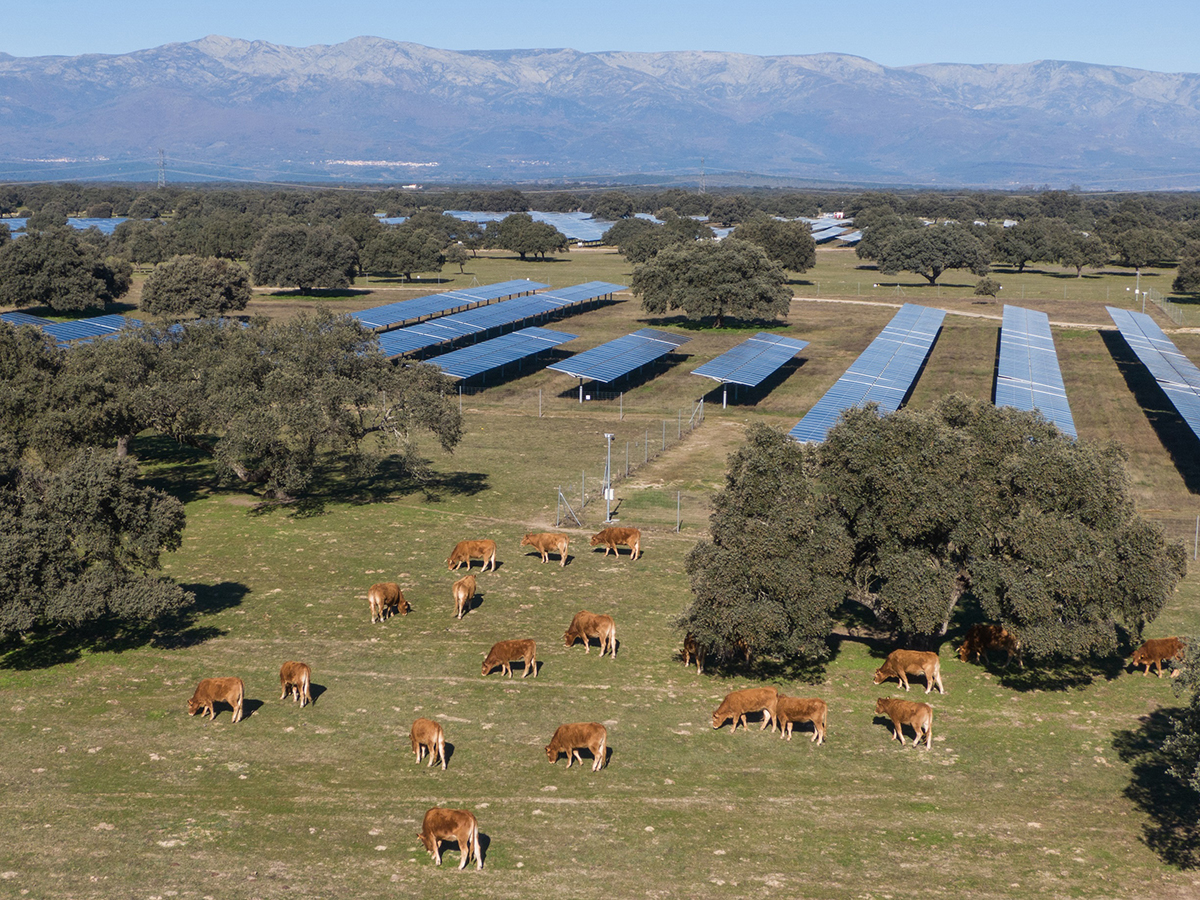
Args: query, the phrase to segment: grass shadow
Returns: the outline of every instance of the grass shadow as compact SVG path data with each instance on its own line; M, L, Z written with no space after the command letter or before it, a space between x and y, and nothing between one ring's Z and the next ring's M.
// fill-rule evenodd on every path
M1025 669L988 669L998 676L1000 684L1006 688L1020 692L1043 691L1064 691L1084 688L1092 684L1098 677L1108 681L1114 680L1124 671L1125 661L1122 657L1116 655L1097 659L1068 659L1052 658L1048 660L1034 661L1027 660Z
M85 623L73 629L49 626L10 637L0 644L0 668L24 671L49 668L78 660L86 653L119 653L146 646L170 650L192 647L224 634L221 628L196 624L199 617L238 605L249 592L248 586L234 582L224 582L215 585L193 584L180 585L194 597L190 604L175 613L147 622L128 622L106 619Z
M1200 795L1170 774L1168 761L1161 751L1163 740L1173 732L1172 717L1183 713L1182 709L1160 709L1140 718L1138 728L1114 732L1113 746L1120 758L1131 766L1131 781L1124 791L1125 796L1135 803L1150 821L1143 825L1142 841L1165 862L1183 869L1200 868L1200 822L1195 811L1200 807Z

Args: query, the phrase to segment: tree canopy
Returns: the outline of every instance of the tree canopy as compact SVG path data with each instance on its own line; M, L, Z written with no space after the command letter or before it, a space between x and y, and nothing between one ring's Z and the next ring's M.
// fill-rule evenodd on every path
M177 317L189 314L205 317L225 315L228 311L245 309L251 297L249 275L242 265L214 257L204 258L192 255L181 255L159 264L147 278L143 286L140 308L150 313L163 316Z
M69 228L63 227L32 233L0 245L0 306L46 306L59 311L72 311L100 308L124 295L130 287L132 267L122 260L106 260L101 250Z
M696 599L680 624L717 646L740 642L757 652L819 660L818 633L834 618L865 615L879 626L917 644L944 635L956 614L975 616L1003 625L1019 638L1030 656L1108 654L1154 619L1187 569L1182 545L1168 545L1160 529L1135 513L1122 453L1116 447L1071 440L1037 415L955 396L926 411L905 410L882 418L875 408L848 411L820 447L792 447L787 436L760 425L752 426L714 505L711 541L696 546L687 563Z
M816 247L810 226L804 221L784 221L770 217L758 216L738 226L733 232L731 237L753 243L761 247L769 257L788 270L802 274L816 264Z
M568 239L558 230L546 223L536 221L526 213L515 213L506 217L498 223L489 223L488 231L492 236L495 247L517 252L523 261L530 254L544 259L546 254L566 249L568 245Z
M44 471L0 449L0 634L26 631L40 624L76 624L93 619L148 620L178 610L192 598L171 580L158 574L160 553L179 548L185 519L182 504L171 496L138 483L136 464L101 451L82 450L59 472Z
M289 224L276 226L264 233L255 246L251 258L251 273L255 284L287 287L294 286L305 292L313 288L342 288L349 285L358 265L357 248L352 238L334 231L329 225Z
M922 275L932 286L946 269L966 269L978 275L986 275L989 261L983 242L966 226L954 224L901 228L883 242L876 259L883 274L895 274L904 271Z
M651 313L661 314L681 308L690 319L712 318L719 328L727 315L747 320L786 316L792 297L791 291L786 287L783 269L758 246L731 238L719 242L703 241L664 248L648 261L635 267L632 279L632 291L641 297L643 309Z

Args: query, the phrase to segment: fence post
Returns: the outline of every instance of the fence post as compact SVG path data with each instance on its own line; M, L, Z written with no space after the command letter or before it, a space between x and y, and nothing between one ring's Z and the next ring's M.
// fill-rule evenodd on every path
M619 421L623 421L623 390L619 395Z
M679 533L681 529L681 493L677 491L677 518L676 533Z
M627 440L626 447L626 452L625 477L627 478L629 475L629 443Z
M581 511L586 507L586 475L585 470L581 474Z

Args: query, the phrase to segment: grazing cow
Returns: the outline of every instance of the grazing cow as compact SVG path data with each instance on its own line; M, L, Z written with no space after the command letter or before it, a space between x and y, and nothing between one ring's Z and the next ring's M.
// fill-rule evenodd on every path
M284 663L280 671L281 693L281 700L286 698L291 692L294 696L294 700L300 703L302 708L312 701L310 686L311 686L311 670L309 666L302 662L289 661Z
M697 642L693 634L689 632L685 636L683 648L683 658L686 665L690 666L694 657L698 674L702 674L704 664L706 655L706 648Z
M424 817L421 831L417 836L433 856L436 865L440 866L442 861L439 845L441 841L457 841L460 849L461 861L458 869L463 870L473 855L477 869L481 869L483 864L477 819L470 811L435 807L428 810Z
M1147 641L1133 653L1127 664L1138 665L1144 665L1144 677L1148 674L1151 665L1155 665L1157 677L1162 678L1162 662L1170 660L1183 661L1186 646L1182 640L1176 636L1166 638L1152 639Z
M452 589L455 606L455 617L461 619L470 608L476 594L477 584L475 575L469 574L454 582Z
M559 533L542 533L538 534L526 533L521 542L521 547L530 546L540 553L544 564L548 561L550 553L557 553L560 558L560 566L565 566L567 560L569 539L568 535Z
M590 538L590 545L594 547L604 544L606 557L610 550L619 557L618 545L627 545L631 551L631 560L637 560L640 555L640 530L630 527L610 527L602 530Z
M465 563L470 571L472 559L480 557L484 571L488 569L490 563L491 571L495 571L497 546L494 540L459 541L447 561L449 571L456 570Z
M500 666L503 674L512 677L511 663L521 659L524 663L523 679L532 671L537 677L536 645L534 640L530 639L515 640L501 641L494 644L482 665L482 675L487 676L496 666Z
M982 658L985 664L988 660L988 653L993 650L1003 650L1007 652L1007 658L1004 666L1005 670L1015 657L1023 669L1023 662L1020 642L1009 632L1001 626L989 624L975 624L968 630L964 642L958 649L958 654L961 661L968 662Z
M937 653L925 651L896 650L889 654L884 663L875 673L873 681L877 685L892 677L896 677L905 690L909 690L908 675L924 674L927 695L935 685L940 693L945 693L940 674L940 661Z
M732 734L740 723L748 731L746 719L747 713L764 712L764 718L760 731L765 729L769 723L774 731L775 710L778 696L776 687L765 687L733 691L726 696L712 717L712 728L718 729L728 720L733 719Z
M432 766L435 761L440 759L442 771L446 770L445 735L441 725L427 718L418 718L414 722L410 732L410 738L412 749L416 756L417 764L421 761L427 750L429 757L428 766Z
M931 749L932 731L932 718L933 710L930 704L892 698L878 698L875 710L875 714L888 716L891 720L894 731L894 737L904 745L905 741L902 729L904 725L910 726L914 732L913 746L917 746L920 742L923 734L927 749Z
M589 750L595 758L592 767L593 772L600 770L605 764L607 753L607 733L604 725L597 723L574 723L561 725L557 728L550 743L545 747L548 759L552 764L556 763L559 756L565 753L568 759L568 770L574 761L583 762L579 752L581 748Z
M398 584L393 582L373 584L368 593L372 624L377 621L382 622L388 617L397 613L407 615L411 610L410 604L406 601Z
M825 739L827 720L827 704L819 698L797 698L780 694L777 699L776 710L776 721L780 727L781 737L790 741L794 722L812 722L814 730L811 740L820 745Z
M243 716L244 686L242 679L235 677L203 678L188 703L188 715L194 715L199 711L206 711L212 721L215 717L214 703L221 702L230 705L233 711L232 723L240 721Z
M612 617L604 614L593 614L585 610L575 614L568 629L564 634L564 645L569 648L573 646L577 640L582 639L586 647L585 653L590 653L590 638L599 639L601 657L611 649L611 657L615 658L617 643L615 635L615 623Z

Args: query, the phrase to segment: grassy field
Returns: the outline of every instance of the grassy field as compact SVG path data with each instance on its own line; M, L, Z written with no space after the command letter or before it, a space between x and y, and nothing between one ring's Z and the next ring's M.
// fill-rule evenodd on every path
M188 501L184 547L167 560L168 572L197 593L198 607L173 632L75 640L68 634L6 647L0 662L0 895L32 898L507 897L1192 898L1200 895L1200 871L1181 866L1197 848L1196 815L1163 778L1151 744L1175 700L1169 683L1105 667L1005 673L957 661L950 641L941 650L947 695L934 695L934 749L901 748L873 712L874 700L899 689L870 683L885 648L843 639L828 667L810 679L767 667L751 675L685 670L672 622L690 600L682 560L704 527L700 500L676 535L672 508L647 528L642 560L606 558L585 540L603 516L603 503L590 500L565 569L518 548L522 533L554 526L556 490L602 472L606 431L617 434L613 452L675 423L712 384L688 373L758 328L705 331L667 322L694 337L659 375L625 387L623 400L577 404L571 378L542 370L464 397L465 438L452 457L428 448L439 478L422 487L391 476L365 486L334 485L321 503L260 508L253 497L219 484L205 461L148 438L135 447L152 477ZM921 407L954 390L989 399L1001 305L977 301L966 284L932 289L904 283L904 296L867 294L877 275L844 251L820 251L818 268L802 277L785 330L812 343L783 377L721 409L719 392L709 394L704 424L631 473L618 489L622 524L643 524L664 497L700 498L721 484L725 459L753 419L790 428L905 301L937 304L951 312L910 402ZM1054 291L1023 304L1049 312L1080 436L1123 443L1140 508L1190 544L1200 506L1195 439L1155 404L1155 396L1112 339L1103 307L1128 281L1115 273L1080 280L1022 275ZM727 691L759 682L830 703L828 744L710 728L710 714ZM480 258L448 287L524 276L561 286L596 278L629 283L621 257L588 250L548 264ZM485 869L459 872L453 849L438 871L414 835L432 804L473 809L485 838ZM456 621L444 561L456 539L487 537L500 543L498 572L481 574L478 608ZM548 764L543 748L559 723L603 721L613 753L600 773ZM241 675L249 696L245 721L189 719L185 704L200 677ZM573 353L648 323L633 300L571 317L554 326L582 336L564 348ZM562 646L561 634L580 608L614 615L621 646L615 661ZM479 662L495 640L534 637L542 665L537 678L480 677ZM415 765L406 734L417 715L440 720L452 747L447 772ZM1192 572L1150 634L1200 634L1200 577ZM313 666L316 703L303 711L278 699L278 667L293 658ZM370 583L396 579L414 608L409 616L371 625L365 595ZM378 284L324 302L348 311L387 302L412 288ZM263 294L254 309L278 316L312 301ZM1171 331L1182 351L1200 360L1200 334Z

